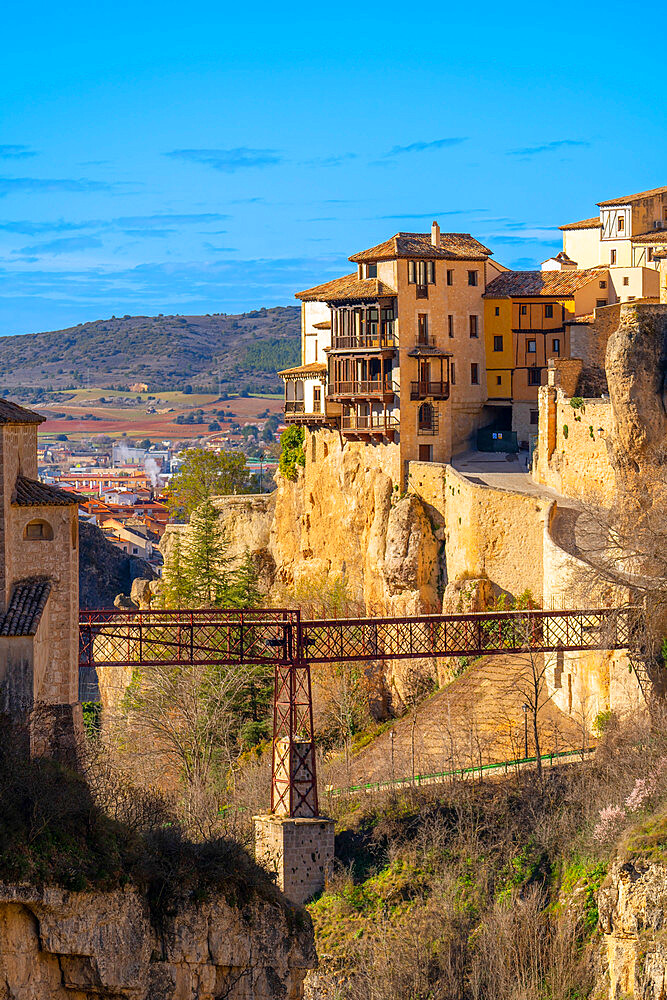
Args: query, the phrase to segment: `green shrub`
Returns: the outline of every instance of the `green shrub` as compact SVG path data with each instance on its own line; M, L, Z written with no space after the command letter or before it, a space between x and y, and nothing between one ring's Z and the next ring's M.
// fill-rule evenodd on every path
M298 468L305 466L304 442L305 438L305 432L303 427L291 426L281 435L280 441L282 449L279 461L279 473L289 480L295 480L298 473Z

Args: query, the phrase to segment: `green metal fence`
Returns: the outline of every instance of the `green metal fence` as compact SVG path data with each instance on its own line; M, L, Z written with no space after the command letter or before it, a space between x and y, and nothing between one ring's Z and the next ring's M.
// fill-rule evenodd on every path
M502 773L507 774L512 770L535 766L538 758L534 756L524 758L507 760L495 763L433 773L423 774L384 781L365 783L342 788L326 787L326 793L334 797L346 794L365 793L408 787L420 787L430 784L437 784L454 779L473 779L487 774ZM583 762L587 756L595 752L595 747L539 755L542 763L551 766L578 760Z

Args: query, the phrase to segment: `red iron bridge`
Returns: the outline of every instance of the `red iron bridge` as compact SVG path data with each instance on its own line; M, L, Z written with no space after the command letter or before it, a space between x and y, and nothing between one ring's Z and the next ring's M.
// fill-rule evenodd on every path
M284 609L131 611L121 610L83 611L80 615L79 687L81 701L98 700L97 671L103 668L166 666L268 665L274 668L273 768L272 811L292 816L318 815L310 671L311 664L406 659L625 649L640 646L643 624L640 608L629 608L552 611L534 610L452 615L430 615L411 617L304 620L298 611ZM295 766L308 780L294 781L290 777Z

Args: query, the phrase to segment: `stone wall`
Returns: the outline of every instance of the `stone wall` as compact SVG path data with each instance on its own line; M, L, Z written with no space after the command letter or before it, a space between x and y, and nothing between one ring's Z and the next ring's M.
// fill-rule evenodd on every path
M616 479L609 452L609 444L613 431L613 414L610 399L584 399L582 406L573 408L569 397L562 388L549 385L539 388L540 433L537 454L534 464L534 474L537 481L568 497L596 502L607 502L612 499L616 488Z
M134 891L72 893L57 888L2 885L0 889L0 977L5 995L20 1000L80 1000L94 996L104 1000L214 1000L223 996L231 1000L301 1000L304 980L307 971L317 963L310 919L304 911L294 912L280 905L260 902L230 906L221 896L183 907L166 918L160 933L151 922L146 900Z
M450 466L412 462L409 469L409 489L423 500L429 511L435 511L442 524L446 580L451 582L469 577L487 577L501 590L515 595L529 589L537 601L541 600L543 589L542 553L544 517L550 501L470 482Z

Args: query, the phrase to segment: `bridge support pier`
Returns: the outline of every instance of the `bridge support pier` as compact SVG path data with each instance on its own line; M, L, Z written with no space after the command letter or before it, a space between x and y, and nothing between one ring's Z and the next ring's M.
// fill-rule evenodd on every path
M254 816L255 830L255 859L277 874L277 885L293 903L304 904L324 888L326 879L332 868L334 853L334 821L324 817L302 818L270 815Z

